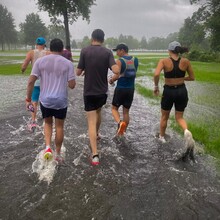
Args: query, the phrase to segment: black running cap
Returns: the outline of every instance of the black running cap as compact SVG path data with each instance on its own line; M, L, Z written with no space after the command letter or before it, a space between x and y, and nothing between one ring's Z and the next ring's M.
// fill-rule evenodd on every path
M117 48L112 49L113 51L122 50L122 49L126 51L128 51L128 46L126 44L122 43L120 44L119 44L115 47Z

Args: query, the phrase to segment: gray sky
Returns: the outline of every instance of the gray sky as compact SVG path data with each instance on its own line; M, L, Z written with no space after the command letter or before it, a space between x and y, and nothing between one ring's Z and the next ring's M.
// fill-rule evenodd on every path
M193 14L197 9L197 5L190 5L189 0L115 0L96 0L96 5L91 8L90 21L89 25L86 21L83 21L80 17L77 22L70 26L70 31L73 39L81 39L85 36L90 36L92 31L97 28L102 28L107 37L117 37L121 34L126 35L131 35L139 39L144 36L148 39L155 36L160 37L165 37L170 33L177 32L183 24L185 19ZM36 4L37 0L0 0L1 4L7 7L8 11L11 12L17 26L22 22L24 22L27 14L33 13L38 13L42 21L47 25L49 24L50 20L47 12L39 12L38 8Z

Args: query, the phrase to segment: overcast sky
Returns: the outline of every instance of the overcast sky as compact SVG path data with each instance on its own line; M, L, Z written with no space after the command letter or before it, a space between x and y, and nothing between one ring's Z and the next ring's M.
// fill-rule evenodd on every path
M148 39L151 37L165 37L170 33L177 32L183 24L185 19L190 16L196 11L198 6L194 5L190 5L189 0L96 0L96 5L92 6L89 25L86 21L83 21L80 17L77 22L70 26L70 31L73 39L81 39L85 36L91 36L92 31L97 28L102 28L106 35L106 38L111 37L117 37L121 34L126 35L131 35L140 40L144 35ZM42 21L47 25L51 22L47 12L39 12L38 8L36 4L37 0L0 0L1 4L7 7L7 11L11 12L18 30L19 30L18 25L22 22L24 22L27 14L33 13L38 13Z

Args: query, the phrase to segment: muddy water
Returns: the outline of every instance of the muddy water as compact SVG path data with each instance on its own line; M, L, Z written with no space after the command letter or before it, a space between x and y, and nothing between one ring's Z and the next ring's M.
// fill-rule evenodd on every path
M169 130L170 139L167 144L161 145L154 136L158 128L159 106L152 106L147 100L136 94L131 111L131 121L125 138L119 139L114 138L116 126L112 119L110 106L113 88L110 87L108 103L103 109L103 123L101 129L102 138L99 142L99 148L101 155L101 165L93 168L89 162L90 153L89 149L86 123L82 97L82 79L78 77L76 90L69 91L69 106L65 129L65 137L63 149L66 163L62 166L58 166L52 162L48 164L41 160L41 155L44 148L42 121L39 114L39 126L34 135L27 130L27 125L29 118L29 113L25 111L24 101L27 77L23 76L0 76L0 137L0 178L0 219L66 219L87 220L123 219L127 220L164 219L170 220L183 219L220 219L220 177L219 172L215 167L215 160L209 156L196 154L197 163L177 161L177 154L185 149L182 137Z

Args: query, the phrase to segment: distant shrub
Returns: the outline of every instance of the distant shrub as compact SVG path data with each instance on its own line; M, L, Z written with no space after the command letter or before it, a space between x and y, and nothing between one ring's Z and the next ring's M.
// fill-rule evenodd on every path
M199 57L199 61L204 62L214 62L215 61L215 57L214 54L208 53L202 53Z
M220 62L220 53L216 53L207 51L196 50L192 50L188 55L187 53L187 58L191 60L192 61L209 62Z
M188 57L190 60L195 61L199 61L199 57L201 56L202 52L198 50L193 50L189 52Z

